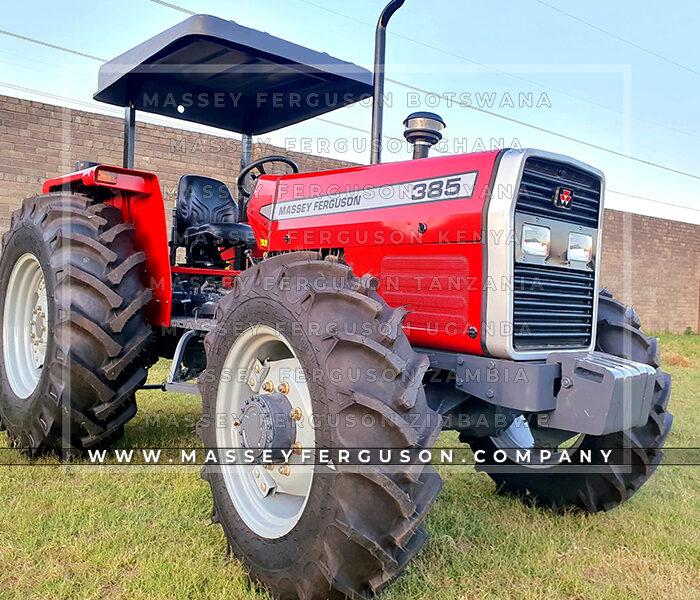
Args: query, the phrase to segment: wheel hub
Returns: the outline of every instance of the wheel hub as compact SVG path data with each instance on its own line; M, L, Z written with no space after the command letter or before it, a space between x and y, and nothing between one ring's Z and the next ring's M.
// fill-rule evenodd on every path
M264 450L271 450L274 462L283 459L282 450L289 450L297 437L296 425L291 415L293 410L290 402L284 394L276 392L271 394L254 395L244 401L240 421L241 443L243 447L255 451L256 457L261 456Z
M268 539L276 539L289 533L300 519L311 491L315 468L313 464L305 464L303 452L316 447L313 406L303 369L289 341L276 329L260 324L249 328L239 335L230 349L223 366L224 372L239 373L238 377L225 378L218 386L216 414L230 415L234 421L216 429L217 448L244 448L252 450L258 460L264 450L271 449L274 464L248 464L240 462L223 466L222 473L227 491L236 510L248 527L257 534ZM285 460L281 453L283 449L294 450Z
M30 323L31 340L32 348L32 358L35 368L40 369L43 365L48 337L47 318L47 300L44 280L42 278L37 287L36 293L37 303L32 313L32 319Z

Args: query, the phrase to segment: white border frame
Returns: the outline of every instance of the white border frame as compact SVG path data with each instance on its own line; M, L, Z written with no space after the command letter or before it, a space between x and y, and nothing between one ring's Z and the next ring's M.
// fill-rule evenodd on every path
M485 300L486 304L485 319L482 329L482 339L488 354L495 357L516 360L531 360L547 358L554 350L515 351L511 332L504 333L502 323L513 323L513 298L514 228L515 208L525 163L528 158L535 157L562 163L590 173L601 178L601 186L595 272L592 333L590 346L582 348L556 350L556 352L571 352L592 351L595 345L598 305L599 280L601 267L601 252L605 187L605 176L601 171L587 164L567 156L535 149L508 149L501 155L489 197L486 218L486 273L488 282L508 282L509 289L504 290L498 285L486 285ZM492 235L492 232L503 232L498 236ZM503 190L513 190L504 194Z

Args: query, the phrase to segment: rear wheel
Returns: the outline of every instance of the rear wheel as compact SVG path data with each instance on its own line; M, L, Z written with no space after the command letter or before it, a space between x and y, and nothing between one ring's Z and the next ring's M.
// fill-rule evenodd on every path
M55 449L88 448L109 443L122 436L125 423L136 414L135 391L146 379L146 351L153 335L143 312L152 294L141 284L140 273L145 256L133 248L133 225L122 223L120 210L76 194L54 193L27 199L13 215L10 231L5 234L0 262L0 340L0 421L7 430L11 444L33 453Z
M39 382L46 354L48 335L48 302L46 284L40 263L34 254L27 252L19 257L12 269L6 289L6 298L3 313L3 344L8 382L14 393L20 398L28 398L35 390Z
M317 252L291 253L268 259L237 277L233 291L220 302L216 329L206 337L207 370L200 380L205 412L199 430L206 448L254 448L286 447L295 449L384 448L431 447L441 428L440 416L427 407L422 382L428 360L413 352L401 328L405 311L390 309L374 290L372 278L357 279L348 266L333 260L321 260ZM234 554L245 562L252 576L281 598L317 599L373 596L401 572L427 539L422 523L442 484L432 466L405 465L399 469L375 466L356 468L301 465L297 454L275 463L272 469L253 465L205 466L203 474L210 484L214 500L214 520L221 523Z
M659 368L657 340L642 334L639 319L634 310L615 300L606 290L600 293L596 350L651 365L656 368L656 380L652 407L646 424L627 431L600 436L578 435L557 441L560 450L565 447L575 464L578 450L629 448L631 452L632 465L596 464L596 469L585 472L574 471L564 463L560 463L556 448L552 448L551 435L546 448L553 449L552 458L546 462L526 465L509 460L497 470L484 469L496 483L498 492L517 496L539 505L555 508L575 507L591 512L610 510L628 499L647 481L661 461L662 449L671 428L672 416L667 410L671 387L671 377ZM486 438L463 438L475 450L485 450L488 456L497 449L529 449L541 447L536 429L531 429L525 417L519 417L498 436ZM596 451L591 456L600 456Z

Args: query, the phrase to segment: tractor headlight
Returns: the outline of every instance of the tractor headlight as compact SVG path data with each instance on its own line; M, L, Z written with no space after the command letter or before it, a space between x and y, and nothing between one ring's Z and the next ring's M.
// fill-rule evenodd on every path
M551 232L549 228L545 227L528 224L524 224L522 231L522 250L524 254L541 257L548 257L550 252L550 246Z
M586 263L590 262L592 256L593 240L591 235L576 233L569 233L569 237L567 257L569 261L585 262Z

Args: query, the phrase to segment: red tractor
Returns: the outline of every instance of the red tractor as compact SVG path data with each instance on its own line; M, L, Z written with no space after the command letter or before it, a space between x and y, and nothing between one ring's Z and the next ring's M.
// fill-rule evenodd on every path
M604 180L602 172L571 158L529 148L426 158L445 125L437 114L415 113L406 120L406 139L414 145L414 160L380 164L385 31L389 18L404 0L392 0L379 19L374 72L212 16L194 16L102 66L97 100L126 107L124 166L84 163L78 171L46 181L41 194L24 200L3 240L1 264L0 418L12 444L32 454L103 447L119 439L136 410L136 392L144 387L149 366L162 355L174 361L165 389L201 392L204 412L198 429L207 450L245 449L271 460L203 467L214 498L214 519L222 524L233 552L247 564L252 576L282 598L368 597L378 592L402 571L425 542L424 519L440 490L441 479L431 464L413 459L399 464L303 464L303 450L430 449L443 428L454 429L477 456L494 457L484 466L499 490L551 508L573 507L592 512L611 509L631 497L656 469L671 425L669 376L660 370L656 340L643 334L636 313L599 289ZM242 164L235 198L222 181L188 174L180 180L169 242L158 176L134 168L134 116L137 109L242 133ZM251 138L316 116L374 95L372 165L303 174L289 158L270 156L251 162ZM609 450L628 452L626 462L605 460ZM574 468L577 457L589 457L588 468ZM522 459L528 450L544 450L536 458Z

